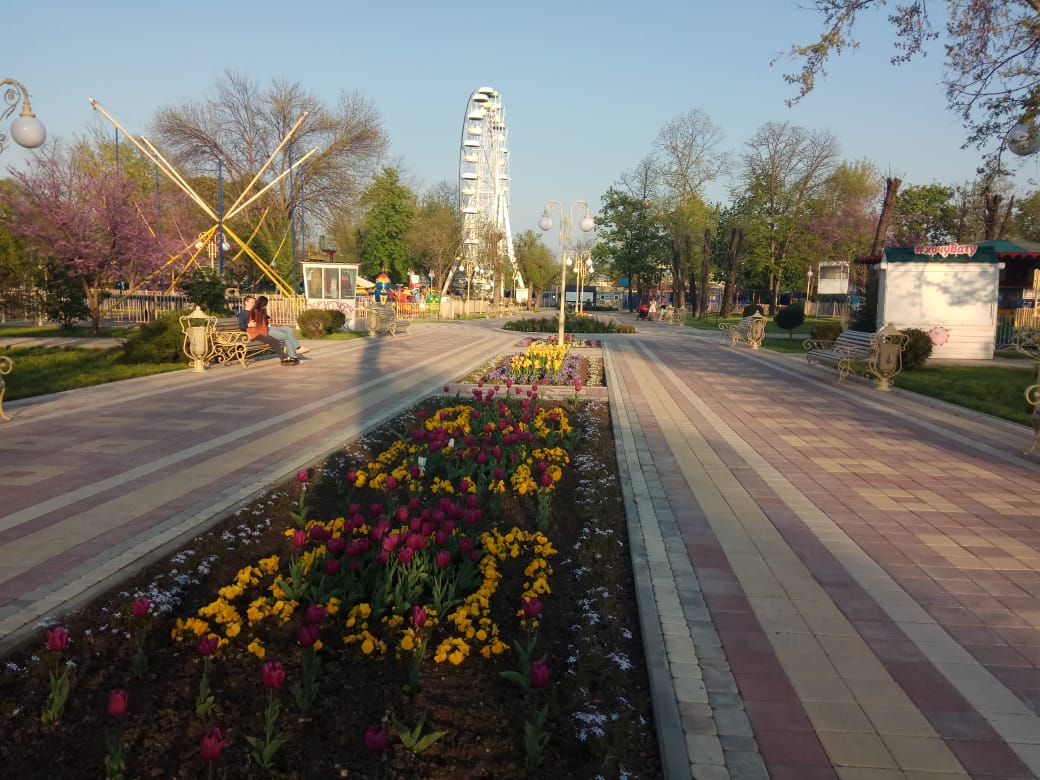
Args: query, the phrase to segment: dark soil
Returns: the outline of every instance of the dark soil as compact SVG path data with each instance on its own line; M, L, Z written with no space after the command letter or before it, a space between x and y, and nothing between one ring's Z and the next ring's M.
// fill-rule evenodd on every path
M559 554L553 559L552 594L545 597L537 650L553 671L549 688L526 692L503 679L498 672L517 668L514 652L486 660L474 655L457 667L425 660L418 694L406 694L407 664L392 657L366 657L330 637L323 649L319 696L309 718L300 718L289 688L300 676L295 626L267 644L267 659L283 661L287 677L278 729L286 738L269 773L252 761L247 736L263 736L268 691L261 685L261 661L239 648L213 663L211 677L215 708L206 720L194 715L202 662L194 643L171 640L175 619L193 615L244 567L272 554L288 555L285 533L300 490L297 483L283 486L238 512L166 562L140 574L117 591L59 622L70 631L71 693L60 723L44 726L39 718L47 700L52 654L47 651L43 625L32 647L7 659L0 678L0 760L5 775L25 780L105 777L106 740L122 734L127 778L167 778L228 777L461 779L466 778L656 778L661 776L633 589L624 513L606 402L586 402L576 413L570 403L562 402L582 432L553 502L548 534ZM388 717L413 728L426 713L425 733L444 731L446 735L418 754L407 749L395 736L384 753L366 751L364 731ZM368 436L313 472L328 476L369 461L401 433L401 423ZM525 578L520 565L504 565L500 592L505 595L494 616L509 644L519 633L513 606ZM549 738L540 767L525 769L524 724L546 706ZM325 519L341 513L331 479L316 479L309 497L310 517ZM500 527L532 528L534 508L506 499ZM201 736L217 725L229 743L212 766L200 757ZM106 714L110 689L126 688L130 704L121 718ZM138 636L143 636L149 667L141 678L129 674ZM141 594L153 599L152 615L134 619L130 601Z

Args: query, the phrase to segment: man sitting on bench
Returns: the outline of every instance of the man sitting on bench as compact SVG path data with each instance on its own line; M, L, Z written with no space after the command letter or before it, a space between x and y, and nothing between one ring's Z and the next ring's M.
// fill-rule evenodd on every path
M268 325L268 333L275 338L282 342L287 356L298 361L297 355L305 353L310 349L301 345L293 329L289 327ZM255 296L248 295L243 298L243 308L238 314L239 327L242 331L247 331L250 318L250 313L256 305L257 300ZM265 297L263 302L267 302Z

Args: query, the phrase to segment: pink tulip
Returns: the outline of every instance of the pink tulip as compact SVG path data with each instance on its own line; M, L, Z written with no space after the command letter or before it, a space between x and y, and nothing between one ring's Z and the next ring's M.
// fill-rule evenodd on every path
M415 628L421 628L425 625L427 618L426 609L415 604L412 609L412 622Z
M61 652L66 649L69 641L69 634L66 628L59 626L49 630L46 633L48 649L55 652Z
M357 472L354 470L350 470L346 472L346 481L352 485L356 483L357 477Z
M119 716L126 712L128 700L127 693L124 689L111 689L108 704L108 714L112 716Z
M414 551L411 547L404 546L397 553L399 562L406 565L410 563L414 557Z
M370 726L366 731L364 739L366 749L370 752L376 753L386 750L389 746L390 741L389 728L385 723L379 726Z
M227 742L223 737L219 728L214 728L203 736L200 751L203 759L207 761L214 761L219 757Z
M390 490L395 490L398 486L398 482L397 478L392 475L389 475L386 480L387 488Z
M307 543L308 535L306 531L302 529L298 529L294 531L292 542L295 548L302 548Z
M265 687L272 689L279 689L285 682L285 672L280 662L265 662L262 667L262 680Z
M550 681L550 676L549 667L544 662L538 661L531 662L530 673L530 684L532 688L539 689L547 687Z
M149 613L151 605L150 600L146 597L138 597L132 603L132 612L135 617L144 617Z
M218 636L214 634L208 634L199 637L197 647L199 654L203 656L210 656L216 653L220 641Z
M447 550L441 550L436 553L435 560L438 568L448 568L451 564L451 553Z
M537 598L531 598L523 602L523 611L525 618L532 619L538 618L542 610L542 602Z
M302 469L298 471L297 478L300 483L306 483L309 479L309 475L307 470Z

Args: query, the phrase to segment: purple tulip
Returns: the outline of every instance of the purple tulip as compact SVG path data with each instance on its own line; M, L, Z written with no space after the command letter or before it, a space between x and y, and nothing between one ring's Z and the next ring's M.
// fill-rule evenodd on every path
M265 662L262 667L262 680L265 687L272 689L279 689L285 682L285 672L280 662Z
M544 662L538 661L533 661L530 667L530 684L532 688L539 689L547 687L550 681L550 674L549 667Z
M132 612L135 617L144 617L149 613L151 606L150 600L146 597L140 597L133 600L132 605Z
M306 622L309 624L321 624L327 616L328 612L325 606L318 604L312 604L308 606L306 614Z
M364 739L366 750L373 753L381 752L385 750L389 747L390 740L389 729L385 723L379 726L371 726L366 730Z
M226 745L228 740L223 739L222 734L219 728L214 728L203 736L200 751L202 758L207 761L213 761L217 759Z
M525 617L529 619L534 619L538 618L542 610L542 602L537 598L531 598L523 602L523 612Z

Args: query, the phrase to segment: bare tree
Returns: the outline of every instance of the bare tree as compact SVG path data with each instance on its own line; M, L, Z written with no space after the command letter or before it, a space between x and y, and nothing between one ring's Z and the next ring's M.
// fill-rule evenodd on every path
M808 130L786 122L764 124L746 144L747 150L743 156L743 185L765 223L769 238L768 272L771 304L775 304L788 252L806 217L806 209L812 197L824 186L839 162L840 147L836 138L829 132Z
M293 135L291 143L282 148L253 191L276 178L313 147L318 150L292 177L285 177L244 213L247 224L259 225L263 212L268 212L260 233L271 247L282 245L292 210L303 200L309 220L331 227L335 213L355 203L389 144L376 108L357 93L344 93L335 107L326 106L298 83L275 81L265 90L242 74L226 71L212 98L161 109L153 120L153 134L160 148L173 157L183 174L216 178L219 163L227 183L226 197L237 197L278 149L281 142L305 112L306 118Z
M428 194L423 198L409 228L408 245L414 261L427 270L436 282L443 285L449 280L462 250L462 221L457 206L457 196L450 187L442 186Z

